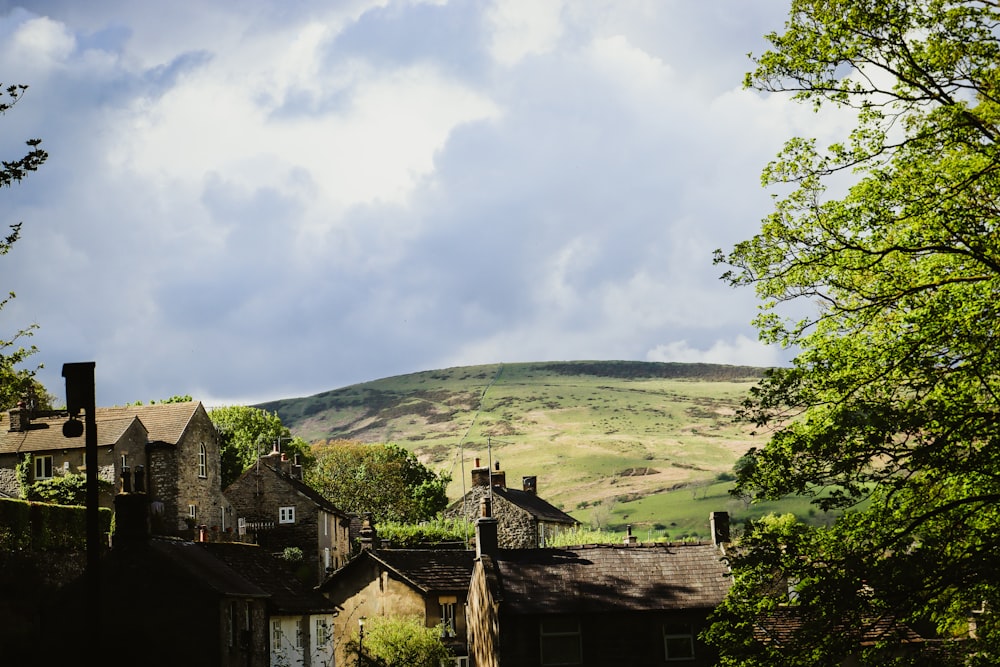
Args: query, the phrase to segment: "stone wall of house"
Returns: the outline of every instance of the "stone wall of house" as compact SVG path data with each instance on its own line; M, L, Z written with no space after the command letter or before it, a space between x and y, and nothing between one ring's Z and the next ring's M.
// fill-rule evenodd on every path
M268 466L280 469L281 462L278 456L263 457L261 466L247 471L226 489L226 497L233 507L234 519L243 518L250 526L247 538L272 551L279 552L288 547L297 547L303 551L304 564L309 570L307 582L317 584L326 576L325 549L331 549L331 568L346 564L351 548L347 526L341 524L345 517L338 517L321 510L313 500L298 492L294 486ZM280 523L281 508L294 508L294 523Z
M536 519L529 513L494 493L492 505L492 514L498 521L498 540L500 548L534 548L538 546L538 527ZM462 516L463 510L466 518L472 524L480 515L481 499L489 494L489 488L485 486L473 486L467 494L465 502L457 505L451 516Z
M176 508L165 511L166 524L179 530L185 528L190 505L196 506L196 523L219 531L228 506L221 492L221 463L218 433L203 407L199 405L175 449L174 465ZM206 449L206 474L202 476L199 469L199 455L202 444Z
M170 446L155 446L150 448L147 454L147 480L151 502L151 519L153 532L159 534L175 534L187 528L180 513L181 509L178 504L178 488L176 471L177 452Z

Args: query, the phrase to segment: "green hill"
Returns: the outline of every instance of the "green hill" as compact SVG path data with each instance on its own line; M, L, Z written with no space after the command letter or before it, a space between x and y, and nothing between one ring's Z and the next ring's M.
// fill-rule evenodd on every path
M276 412L293 433L311 442L344 439L372 442L391 441L411 449L426 464L453 477L448 495L457 499L465 491L474 461L500 463L510 486L518 486L522 476L536 475L539 494L587 524L594 522L620 529L628 522L645 535L706 535L709 511L727 509L737 522L751 515L750 508L728 495L733 464L749 447L762 444L762 436L752 435L748 426L732 421L737 407L765 369L744 366L614 361L497 364L449 368L381 379L305 397L274 401L254 406ZM809 512L804 502L782 505L781 511ZM753 515L775 508L754 506Z

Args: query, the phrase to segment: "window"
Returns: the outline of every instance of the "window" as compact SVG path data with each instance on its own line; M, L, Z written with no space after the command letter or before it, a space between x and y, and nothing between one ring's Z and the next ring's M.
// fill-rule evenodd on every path
M296 620L295 648L300 649L304 646L304 635L308 630L305 618L300 618Z
M201 478L207 478L207 450L205 445L201 443L198 456L198 476Z
M325 619L316 619L316 628L317 646L322 647L327 646L331 640L331 630L329 625Z
M36 480L45 479L50 479L53 475L53 461L52 456L34 456L34 476Z
M188 507L188 516L192 519L197 519L197 505L191 504Z
M582 651L579 621L574 618L562 618L556 617L540 621L541 665L574 665L582 663Z
M444 598L440 600L441 610L441 620L444 634L448 637L456 637L455 612L456 603L454 599Z
M666 660L670 661L679 660L693 660L695 656L694 647L694 633L691 624L676 623L665 625L663 628Z
M272 620L272 649L274 652L278 652L281 646L282 636L281 624L280 620Z
M290 506L288 507L283 507L279 508L279 523L284 524L291 523L295 522L295 506Z

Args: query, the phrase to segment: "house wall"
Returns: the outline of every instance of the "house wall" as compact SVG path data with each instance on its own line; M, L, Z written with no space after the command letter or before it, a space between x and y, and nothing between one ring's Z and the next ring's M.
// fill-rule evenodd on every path
M499 653L499 616L497 603L493 596L482 559L475 562L469 590L467 608L467 637L470 662L473 667L499 667L501 657Z
M269 620L270 667L286 667L299 664L303 667L332 667L333 645L332 637L334 616L330 614L272 615ZM329 628L326 642L320 635L318 624L322 624ZM275 633L275 623L280 630Z
M498 495L494 493L492 504L492 514L498 521L498 542L500 548L520 549L525 548L535 548L539 546L539 534L538 521L529 513ZM489 488L484 486L473 486L467 494L464 512L467 519L473 523L480 514L480 500L489 494ZM462 513L460 508L458 513L460 517Z
M717 655L705 645L696 641L694 659L666 661L664 628L682 624L690 625L695 636L706 624L707 611L692 610L688 612L612 612L600 614L562 615L557 618L578 622L581 651L581 662L577 663L583 667L626 663L632 667L663 667L672 663L689 667L707 667L716 663ZM541 625L542 619L555 617L513 615L501 609L499 621L499 667L542 667Z
M248 524L267 525L252 529L247 539L254 539L261 547L274 551L280 551L288 547L297 547L302 550L304 561L303 571L309 584L316 585L326 577L326 550L330 549L330 567L337 568L346 563L350 553L349 525L347 517L331 514L317 506L314 500L302 494L285 479L264 464L245 472L226 489L226 497L233 507L235 519L243 518ZM294 507L294 523L280 523L280 510L284 507ZM270 465L279 465L278 459L274 458Z
M216 430L203 406L199 405L176 446L164 445L151 445L148 450L150 493L152 499L163 503L162 518L154 518L155 523L162 524L162 533L177 534L188 529L186 519L189 515L189 505L196 505L197 524L221 529L225 508L229 506L221 492L219 438ZM206 476L199 475L199 454L202 443L206 448Z
M347 645L352 639L356 641L359 629L359 619L380 616L405 616L426 618L426 606L422 596L412 588L392 577L389 572L373 561L367 560L350 564L352 569L348 576L342 576L323 593L341 610L334 620L334 653L336 665L351 665L356 657L347 651Z

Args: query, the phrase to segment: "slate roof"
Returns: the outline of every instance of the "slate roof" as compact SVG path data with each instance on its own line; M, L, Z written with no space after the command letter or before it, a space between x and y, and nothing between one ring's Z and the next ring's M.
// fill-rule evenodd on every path
M523 614L600 613L612 611L652 611L714 608L723 600L730 586L727 568L714 545L701 543L665 545L658 544L629 546L599 545L556 549L520 549L500 550L483 562L493 564L486 576L495 576L503 607L512 613Z
M318 588L322 590L329 588L331 582L343 577L368 559L374 561L391 572L398 578L423 594L456 592L463 595L467 592L471 579L475 556L475 552L471 550L443 549L378 549L364 551L331 575Z
M24 431L9 431L9 417L5 414L0 420L0 454L5 453L36 452L63 449L85 449L85 437L67 438L63 435L62 426L68 419L68 413L62 415L38 418L32 420L29 428ZM138 418L134 415L124 415L102 416L99 409L95 416L97 424L98 447L114 445Z
M114 407L106 408L98 407L95 412L95 418L98 423L98 431L100 435L100 424L102 420L134 416L138 416L148 430L150 444L156 444L175 445L182 437L188 425L201 405L200 400L180 403L168 403L138 406Z
M328 599L296 578L290 567L256 545L237 543L198 543L200 547L270 595L270 603L277 614L333 613L334 607Z
M803 627L802 610L793 606L773 610L764 618L754 624L754 636L760 642L777 646L794 646L796 633ZM925 641L920 635L894 617L887 615L868 620L860 630L858 642L861 646L872 645L891 638L906 643L917 643ZM842 633L847 631L841 627Z
M535 494L521 490L495 486L492 493L505 499L526 511L540 521L575 525L579 522L571 516Z

